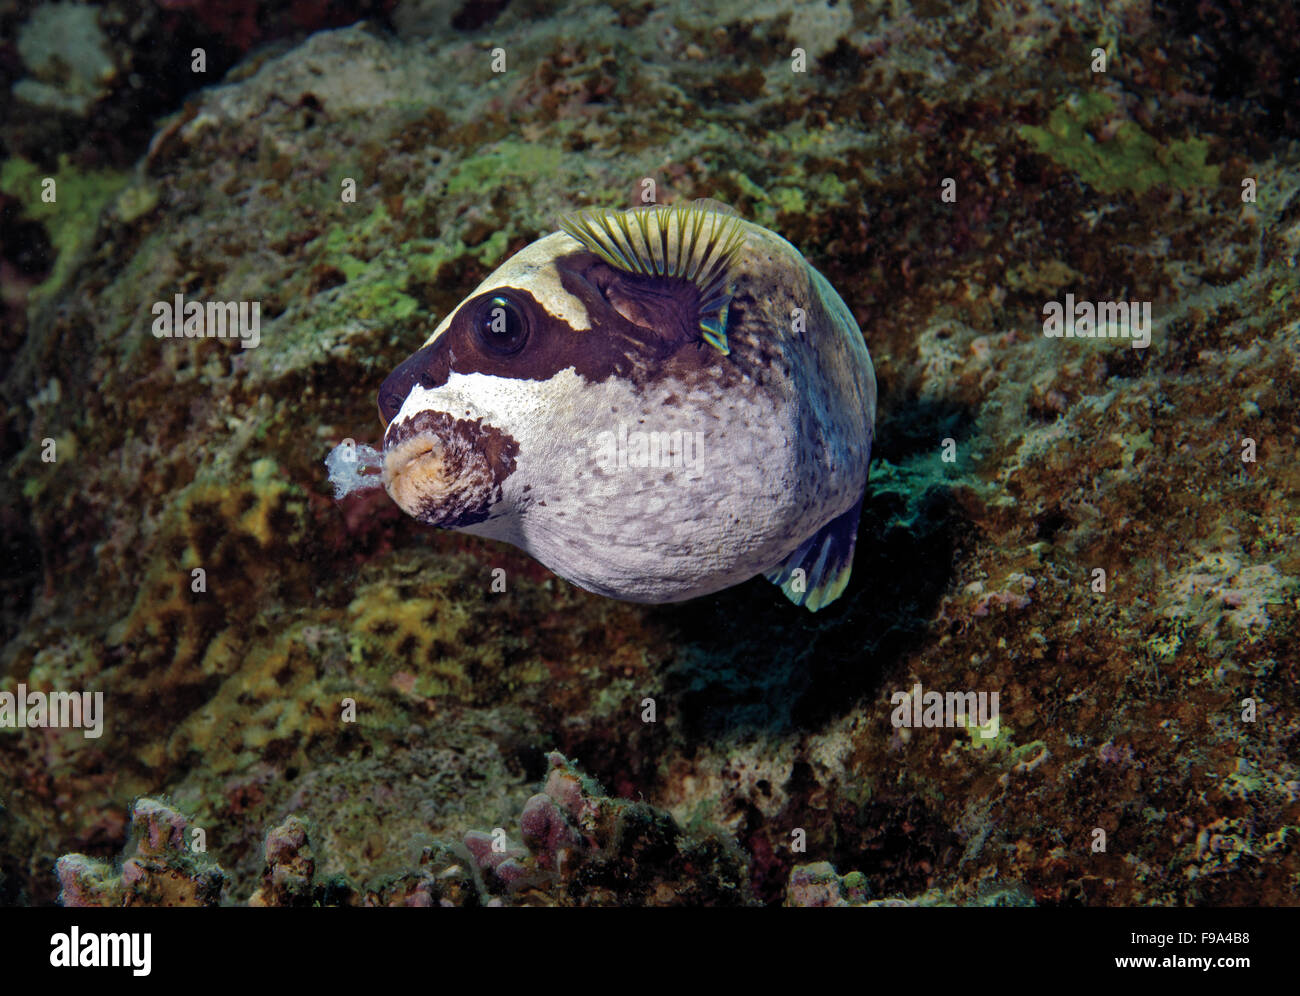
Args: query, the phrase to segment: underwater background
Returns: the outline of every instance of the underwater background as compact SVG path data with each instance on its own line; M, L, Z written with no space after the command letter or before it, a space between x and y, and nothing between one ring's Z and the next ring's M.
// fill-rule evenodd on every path
M103 692L103 733L0 724L0 903L74 905L1297 904L1300 900L1300 678L1296 645L1300 598L1300 12L1292 3L694 0L632 2L197 0L0 3L0 447L0 693ZM792 241L843 296L861 326L881 386L871 470L849 590L811 615L761 577L717 595L673 605L632 605L585 593L510 546L420 526L381 494L335 502L322 460L341 439L376 442L378 385L489 272L577 206L637 204L649 177L661 204L713 197ZM154 338L152 305L175 297L261 303L260 343ZM1044 307L1067 299L1150 303L1151 345L1044 335ZM999 694L998 729L898 727L893 699L917 687Z

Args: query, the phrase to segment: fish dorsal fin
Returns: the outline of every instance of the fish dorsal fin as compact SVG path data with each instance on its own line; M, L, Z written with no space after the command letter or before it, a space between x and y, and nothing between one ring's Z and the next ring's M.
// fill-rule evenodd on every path
M610 265L632 274L686 279L698 286L701 296L699 324L704 339L725 354L729 352L726 334L727 311L731 300L734 263L745 237L742 219L731 209L713 200L699 200L683 205L654 205L623 210L599 207L586 208L561 216L558 226Z

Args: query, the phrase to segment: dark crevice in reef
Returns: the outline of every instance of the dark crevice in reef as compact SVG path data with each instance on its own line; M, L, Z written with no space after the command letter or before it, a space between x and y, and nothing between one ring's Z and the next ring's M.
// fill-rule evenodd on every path
M853 814L849 820L838 820L834 858L831 862L839 868L856 868L867 873L878 898L894 895L917 895L929 888L935 869L952 865L960 859L964 848L958 836L942 819L920 800L912 799L901 811L893 804L869 803Z
M486 27L493 23L509 4L509 0L467 0L452 18L451 23L452 27L460 31L476 31Z
M18 632L30 609L34 594L40 583L42 568L41 543L32 522L29 502L18 493L18 483L6 479L0 486L0 647L4 647ZM6 417L0 425L0 463L10 468L25 442L13 421Z
M1152 13L1171 49L1170 61L1186 66L1184 77L1186 88L1204 90L1217 102L1234 102L1240 136L1248 144L1258 140L1268 142L1294 135L1300 127L1300 8L1291 2L1254 3L1243 0L1191 3L1178 0L1156 0Z
M915 396L886 398L882 389L877 412L876 433L872 455L873 460L883 459L898 465L917 454L937 451L943 439L951 438L959 442L969 437L975 429L975 412L968 406L955 401L922 399Z

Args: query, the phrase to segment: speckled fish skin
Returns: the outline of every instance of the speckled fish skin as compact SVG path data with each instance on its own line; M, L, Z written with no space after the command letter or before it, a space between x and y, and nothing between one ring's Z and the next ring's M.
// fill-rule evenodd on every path
M564 231L529 244L488 277L384 383L378 402L385 423L383 484L400 507L421 521L508 542L526 551L557 574L590 591L633 602L672 602L712 593L766 572L795 601L814 610L838 597L846 582L873 439L876 385L868 350L849 310L827 281L783 237L737 218L743 236L729 266L724 352L703 340L699 325L700 294L688 280L631 273L606 261ZM699 433L696 467L612 467L596 457L600 441L616 437L623 430ZM484 328L503 308L522 319L523 345L506 355ZM789 584L794 566L807 573Z

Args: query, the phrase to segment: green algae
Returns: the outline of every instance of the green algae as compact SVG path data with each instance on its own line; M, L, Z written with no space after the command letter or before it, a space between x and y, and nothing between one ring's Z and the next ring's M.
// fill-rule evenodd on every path
M802 190L797 187L782 186L773 189L771 195L772 200L781 212L803 212L809 206Z
M97 171L75 169L66 154L59 156L58 167L51 176L55 181L55 201L47 202L42 199L42 183L48 175L36 164L17 156L6 159L0 167L0 190L19 199L30 217L44 224L57 255L54 266L48 278L33 290L30 302L34 306L49 298L66 280L79 253L93 243L97 225L87 223L87 219L98 219L102 211L127 184L129 178L127 172L111 170Z
M1013 745L1013 728L999 718L997 722L997 733L991 737L985 737L984 734L992 723L982 727L970 722L964 728L970 739L969 747L999 753L1006 753L1018 759L1019 753L1027 749L1041 747L1042 740L1018 748Z
M423 312L412 284L437 282L442 267L469 258L488 268L500 262L508 248L513 231L501 228L472 249L461 238L446 234L436 239L402 239L396 222L382 203L375 206L364 220L356 224L334 223L316 243L317 265L338 271L345 281L330 300L322 302L317 314L294 339L315 338L323 329L356 321L368 326L403 323Z
M312 321L296 339L315 338L320 329L355 321L368 325L380 325L407 320L419 312L420 303L407 292L409 275L404 267L401 253L395 249L379 250L368 258L363 258L379 221L390 220L380 205L373 211L366 224L355 227L336 225L325 236L319 248L319 265L337 270L345 279L332 300L325 301Z
M1066 98L1053 109L1045 127L1023 126L1017 129L1018 134L1059 165L1077 174L1088 185L1103 193L1130 192L1141 196L1158 184L1185 191L1217 185L1219 178L1219 167L1205 163L1209 144L1198 137L1163 144L1129 119L1122 120L1112 136L1104 141L1095 135L1101 125L1113 117L1116 109L1114 100L1105 94L1086 93Z
M847 202L849 188L837 175L829 173L807 176L802 169L793 169L785 173L771 188L763 188L742 170L732 170L728 176L738 193L752 202L750 213L754 222L769 228L778 228L781 214L793 215L815 214Z
M495 188L511 181L535 182L541 178L557 176L566 156L561 150L540 145L503 139L484 152L465 159L458 164L447 183L447 192L454 195L471 191L478 192Z
M501 260L505 253L509 242L508 233L504 230L498 230L482 243L474 255L486 265L491 265Z

